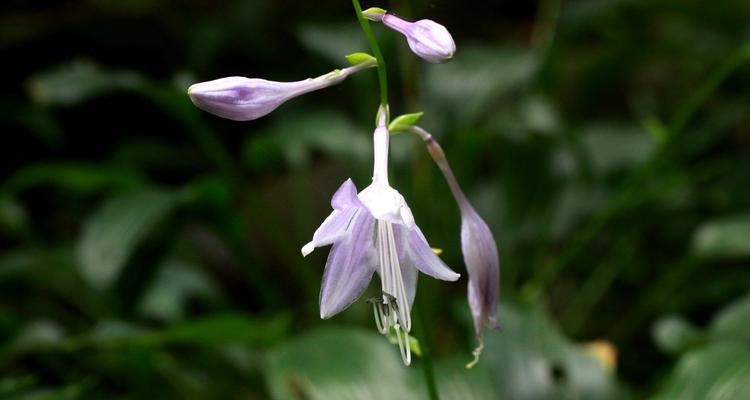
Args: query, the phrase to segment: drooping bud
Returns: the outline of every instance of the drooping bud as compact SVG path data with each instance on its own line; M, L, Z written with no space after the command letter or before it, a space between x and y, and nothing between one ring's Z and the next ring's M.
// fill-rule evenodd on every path
M497 328L496 310L499 297L499 259L497 247L493 236L488 226L471 205L461 189L448 163L442 148L428 132L417 126L411 126L410 130L420 136L424 141L428 151L442 172L459 207L462 221L461 228L461 240L463 257L469 274L468 297L469 303L472 313L476 335L480 338L480 346L475 353L476 358L481 351L481 334L484 326Z
M380 20L388 27L397 31L405 35L410 49L417 55L427 61L433 63L444 63L451 60L456 50L456 47L452 37L448 31L444 26L433 21L425 19L414 22L410 22L402 19L392 14L384 14Z
M197 83L189 87L188 92L192 102L199 108L217 116L237 121L244 121L253 120L267 115L288 100L299 95L334 85L343 81L351 74L376 65L375 58L371 60L359 60L358 64L317 77L294 82L279 82L256 78L236 77L228 77L205 82Z

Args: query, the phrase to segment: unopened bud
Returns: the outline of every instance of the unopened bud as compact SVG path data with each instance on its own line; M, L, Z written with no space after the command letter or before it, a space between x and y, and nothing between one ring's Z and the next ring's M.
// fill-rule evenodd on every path
M294 82L279 82L256 78L236 77L228 77L205 82L197 83L189 87L188 94L195 105L199 108L217 116L237 121L244 121L253 120L267 115L286 101L299 95L340 83L353 73L377 65L374 61L363 61L356 65L340 70L335 70L317 78L312 78Z
M451 60L456 50L456 47L452 37L448 31L444 26L433 21L425 19L414 22L410 22L402 19L392 14L386 14L381 18L384 25L405 35L410 49L417 55L427 61L433 63L444 63Z

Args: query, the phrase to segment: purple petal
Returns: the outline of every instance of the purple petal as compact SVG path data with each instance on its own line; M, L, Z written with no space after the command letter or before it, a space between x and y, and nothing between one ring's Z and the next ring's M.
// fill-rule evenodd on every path
M342 237L347 234L351 222L356 213L364 208L349 207L342 210L334 210L324 221L318 229L314 233L312 241L304 246L302 250L303 257L314 250L314 248L325 246L333 243Z
M409 229L404 226L394 225L394 235L398 234L396 241L398 248L403 248L404 252L402 257L401 250L399 250L399 257L402 264L408 265L418 270L435 278L448 281L455 281L461 276L452 270L432 251L420 229L415 225L413 229Z
M376 268L376 259L374 251L374 219L366 212L358 212L352 220L349 235L334 243L327 261L321 286L320 299L320 308L321 318L326 319L340 312L346 308L358 298L367 286Z
M477 335L479 335L485 323L492 327L497 327L496 310L499 297L499 261L497 248L492 233L487 225L470 206L463 212L461 232L462 251L469 275L469 285L468 296Z
M416 293L418 276L418 271L413 265L409 265L405 263L400 264L403 283L405 288L406 294L410 307L413 305Z
M360 207L364 207L357 195L357 188L351 179L347 179L337 190L334 194L331 200L331 205L333 209L338 210L353 206Z

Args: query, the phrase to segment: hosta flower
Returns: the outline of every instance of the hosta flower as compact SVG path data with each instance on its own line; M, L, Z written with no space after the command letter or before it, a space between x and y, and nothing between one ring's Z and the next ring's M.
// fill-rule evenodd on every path
M414 22L407 21L395 15L388 13L381 9L375 8L364 10L363 15L367 18L374 21L381 21L384 25L405 35L410 48L415 54L429 62L434 63L444 63L451 60L456 50L456 46L452 37L446 28L442 25L431 20L425 19Z
M331 72L322 76L294 82L279 82L256 78L236 77L228 77L194 84L188 88L188 93L193 103L199 108L217 116L237 121L244 121L257 119L268 114L288 100L299 95L334 85L343 81L350 75L363 69L374 66L374 62L367 62Z
M317 247L333 244L327 260L320 292L320 314L323 319L329 318L345 309L357 299L367 287L375 271L379 274L383 294L369 301L373 304L377 328L381 333L388 334L392 327L396 332L403 361L407 366L410 362L409 332L411 328L410 310L415 296L418 270L441 280L456 281L460 276L446 266L432 250L421 231L416 225L410 209L401 194L388 184L387 167L389 133L385 125L385 113L381 112L377 128L374 133L374 171L372 184L359 193L351 180L344 181L331 200L333 211L315 232L312 240L302 248L302 254L307 255Z
M495 328L499 326L496 317L496 311L499 295L499 260L497 247L493 236L488 226L471 205L458 184L441 147L428 132L418 126L412 126L411 130L423 139L429 152L441 170L459 207L462 221L461 228L461 240L463 257L469 274L468 298L473 317L475 330L477 337L481 337L482 330L485 325Z

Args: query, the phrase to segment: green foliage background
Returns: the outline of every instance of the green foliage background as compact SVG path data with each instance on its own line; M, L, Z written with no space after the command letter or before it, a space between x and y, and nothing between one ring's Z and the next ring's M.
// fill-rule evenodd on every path
M329 196L349 176L363 189L370 179L372 119L378 103L375 70L358 74L341 85L292 100L261 120L243 123L220 120L193 107L184 91L190 83L234 75L291 81L316 76L345 65L344 54L368 50L349 2L111 0L8 2L0 5L0 41L4 82L0 96L0 178L0 399L212 399L426 399L420 358L408 370L399 362L397 349L374 331L371 310L361 302L329 321L318 320L317 299L326 250L303 259L298 251L329 211ZM393 114L425 111L422 123L440 141L467 195L494 231L501 254L501 332L487 332L482 362L472 370L463 369L474 346L459 240L459 215L442 177L417 138L399 134L392 139L392 178L433 246L443 248L442 258L464 277L453 285L421 277L418 295L429 350L436 361L438 388L443 399L750 399L750 133L750 4L745 0L543 0L539 2L464 2L401 0L379 5L411 19L432 18L449 27L459 48L453 62L429 66L413 56L400 36L374 25L388 61Z

